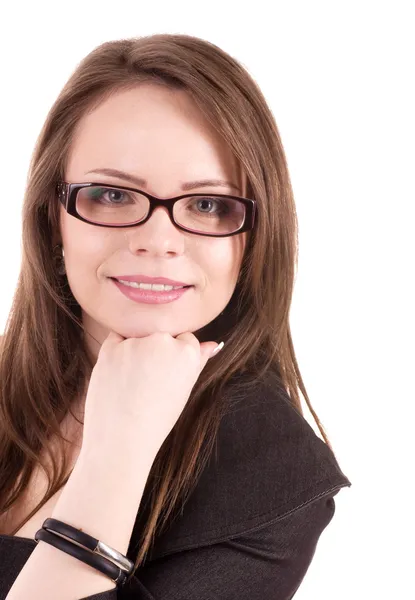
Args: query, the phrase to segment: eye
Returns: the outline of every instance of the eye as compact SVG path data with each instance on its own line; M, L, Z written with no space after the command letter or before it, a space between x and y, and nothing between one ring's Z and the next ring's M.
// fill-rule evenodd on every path
M108 190L107 193L108 193L108 197L111 201L115 201L117 204L123 198L124 194L125 193L119 190Z
M112 204L120 204L127 195L124 191L117 189L105 189L104 187L102 196L105 198L105 195L107 201Z
M221 199L213 197L198 197L192 199L189 203L191 210L196 210L199 214L210 215L214 216L215 215L222 214L228 211L228 207L227 207L225 202Z
M124 200L128 198L128 194L124 191L116 188L98 187L93 187L88 189L88 195L91 200L99 201L103 200L105 203L114 205L121 204Z
M206 197L207 198L198 198L196 201L196 205L198 205L198 208L202 210L203 212L208 209L214 207L215 205L218 206L218 201L214 199Z

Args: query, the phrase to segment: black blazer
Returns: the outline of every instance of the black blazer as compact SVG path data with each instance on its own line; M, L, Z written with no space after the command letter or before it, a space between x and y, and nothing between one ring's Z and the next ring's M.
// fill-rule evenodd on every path
M181 510L171 521L169 528L158 537L143 566L137 570L130 584L125 587L86 597L81 600L291 600L303 580L315 552L320 535L331 520L335 511L334 497L342 487L350 487L351 483L341 470L333 453L292 405L285 390L273 380L267 378L252 387L242 387L242 393L231 396L219 429L216 447L194 490ZM0 535L0 600L4 599L36 544L34 540ZM128 557L134 561L138 553L138 540L149 511L147 501L153 481L150 473L142 499L128 549Z

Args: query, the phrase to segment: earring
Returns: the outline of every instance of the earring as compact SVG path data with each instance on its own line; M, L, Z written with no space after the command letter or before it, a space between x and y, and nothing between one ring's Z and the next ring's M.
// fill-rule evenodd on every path
M64 260L64 250L62 246L58 244L53 248L53 257L55 265L56 270L59 275L62 276L66 274L66 270Z

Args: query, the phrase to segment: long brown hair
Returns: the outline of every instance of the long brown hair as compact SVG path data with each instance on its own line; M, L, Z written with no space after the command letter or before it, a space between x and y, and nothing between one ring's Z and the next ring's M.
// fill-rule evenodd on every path
M273 115L256 83L238 62L212 43L189 35L157 34L151 36L107 42L99 46L81 61L52 107L37 141L29 171L23 207L21 270L4 334L0 359L0 510L2 515L18 500L28 483L35 465L42 464L40 455L52 434L61 440L60 424L82 387L87 385L93 366L85 350L81 308L71 293L66 278L58 275L53 260L53 238L59 230L59 204L56 193L56 182L64 177L65 167L75 128L83 115L115 91L149 82L187 91L235 156L246 178L248 197L257 200L257 222L248 242L234 295L223 313L199 334L209 340L224 340L225 344L218 360L211 359L201 374L182 414L161 448L152 467L157 483L151 493L151 512L143 533L135 568L142 564L158 530L163 528L179 501L189 494L210 455L224 407L222 398L237 374L246 373L244 387L270 372L297 412L303 415L299 393L300 389L327 445L331 445L306 393L294 352L289 322L289 314L297 265L297 218L285 153ZM46 495L14 533L68 480L67 463L60 464L56 456L50 456L53 469L47 469L49 485ZM210 337L213 328L217 337Z

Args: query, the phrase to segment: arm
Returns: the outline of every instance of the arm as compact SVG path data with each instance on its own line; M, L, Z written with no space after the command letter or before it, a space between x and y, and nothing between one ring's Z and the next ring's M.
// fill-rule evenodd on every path
M158 557L142 566L137 573L139 583L129 598L136 600L162 600L166 599L177 600L292 600L304 578L312 561L321 534L333 517L335 509L334 496L338 490L325 497L320 497L282 517L251 531L246 524L246 532L212 544L200 547L184 546L176 553Z
M126 555L131 535L146 482L155 456L142 452L137 459L137 450L124 452L125 460L118 460L122 453L118 452L114 453L103 445L99 449L88 451L82 449L77 462L53 511L50 516L63 521L97 538ZM55 600L59 589L59 600L71 600L116 589L115 584L107 577L85 563L40 540L10 590L5 600Z

